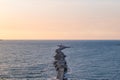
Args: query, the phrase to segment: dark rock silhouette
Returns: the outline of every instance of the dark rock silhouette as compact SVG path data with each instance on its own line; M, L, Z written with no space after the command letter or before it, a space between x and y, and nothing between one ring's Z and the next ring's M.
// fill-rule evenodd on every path
M56 51L56 55L54 56L55 62L54 60L54 65L56 69L57 73L57 79L62 80L67 80L67 77L66 79L65 75L67 72L68 68L67 63L65 59L66 55L61 51L64 49L69 48L71 48L63 45L59 45L57 46L60 48L56 49L55 53Z

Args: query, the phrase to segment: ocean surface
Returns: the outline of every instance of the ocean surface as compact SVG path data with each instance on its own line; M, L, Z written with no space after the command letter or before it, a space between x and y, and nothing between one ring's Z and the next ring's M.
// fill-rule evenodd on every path
M56 76L56 72L54 67L53 64L54 59L53 57L55 54L55 49L57 49L57 45L62 43L63 44L71 47L71 48L63 50L66 56L67 55L66 59L69 69L69 71L67 75L68 79L69 80L120 80L120 41L118 40L25 40L2 40L4 41L0 41L0 80L50 80Z

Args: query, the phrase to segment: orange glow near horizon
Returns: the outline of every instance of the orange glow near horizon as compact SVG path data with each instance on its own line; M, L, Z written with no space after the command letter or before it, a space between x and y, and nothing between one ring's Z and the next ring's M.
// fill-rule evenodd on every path
M120 38L120 1L114 0L109 1L109 0L102 1L92 0L78 0L72 0L68 1L64 0L38 0L0 0L0 39L38 39L36 40L43 39L70 39L75 40L84 39L88 40L95 39L112 39L119 40Z

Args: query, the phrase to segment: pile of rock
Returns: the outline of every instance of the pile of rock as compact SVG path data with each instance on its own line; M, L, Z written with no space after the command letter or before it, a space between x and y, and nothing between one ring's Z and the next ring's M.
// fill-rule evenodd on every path
M60 48L56 49L55 53L56 51L56 55L54 56L55 62L54 60L54 65L56 69L57 73L57 79L60 80L67 80L67 77L65 75L67 72L68 68L67 63L65 59L66 55L61 51L64 49L69 48L71 48L63 45L59 45L57 46Z

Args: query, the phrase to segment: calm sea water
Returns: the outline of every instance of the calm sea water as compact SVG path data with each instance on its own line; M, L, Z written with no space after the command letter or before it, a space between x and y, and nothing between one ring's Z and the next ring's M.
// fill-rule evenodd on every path
M120 41L109 41L105 40L99 41L100 40L95 41L95 40L88 41L82 40L84 41L74 41L54 40L48 41L50 40L42 41L31 41L33 40L24 41L16 40L18 41L13 40L9 41L11 40L5 41L0 41L0 78L2 78L5 80L48 80L56 76L56 72L52 63L53 63L54 59L53 57L55 54L55 49L58 47L55 45L61 44L61 43L68 46L70 46L72 47L63 51L67 56L67 58L66 58L69 69L70 69L67 75L68 79L71 80L120 80Z

